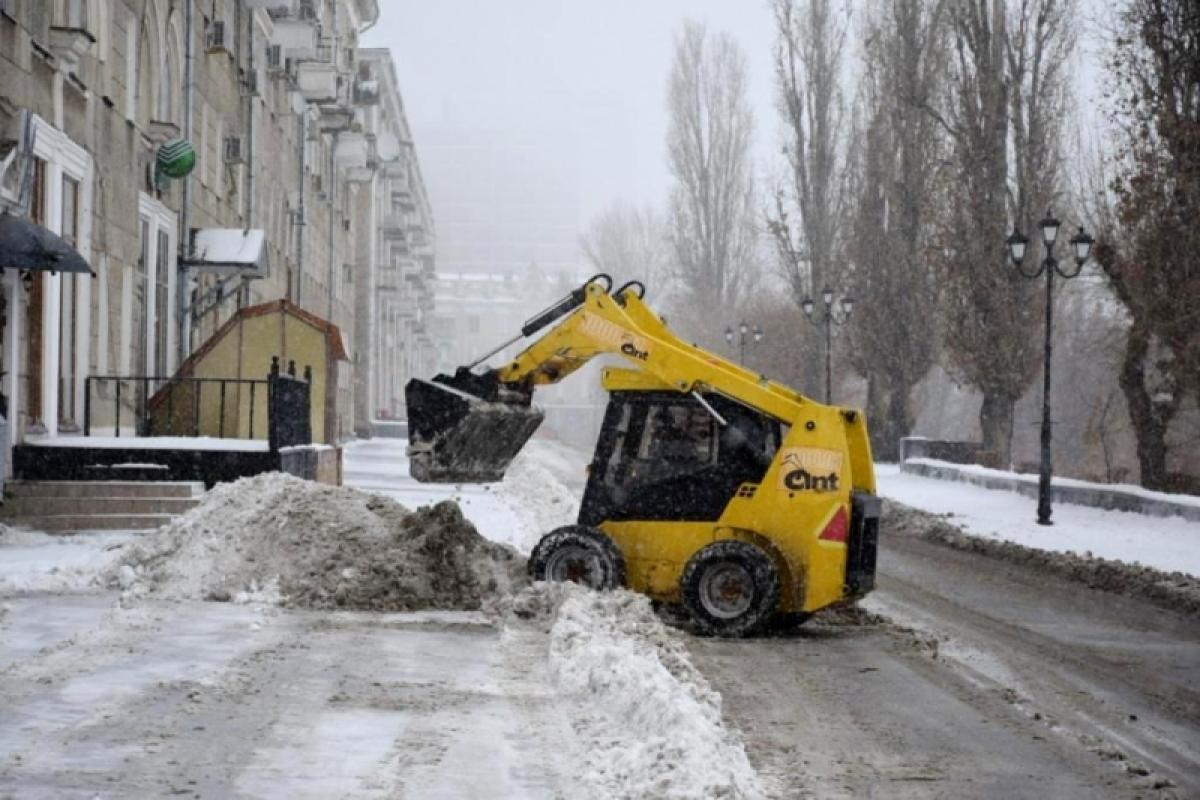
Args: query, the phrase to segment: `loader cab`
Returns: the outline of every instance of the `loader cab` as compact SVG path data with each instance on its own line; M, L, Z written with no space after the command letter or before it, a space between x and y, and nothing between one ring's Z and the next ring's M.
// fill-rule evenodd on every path
M760 482L775 456L784 433L782 423L720 395L706 394L703 399L724 419L723 425L694 397L673 392L645 391L612 392L592 463L578 522L594 526L606 521L717 521L741 484Z

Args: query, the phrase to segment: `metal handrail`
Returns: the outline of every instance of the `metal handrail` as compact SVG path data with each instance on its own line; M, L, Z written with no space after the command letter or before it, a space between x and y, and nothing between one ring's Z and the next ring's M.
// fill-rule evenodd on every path
M192 436L199 436L200 410L204 384L217 384L221 386L220 392L218 428L218 438L225 438L225 414L227 390L230 384L250 387L249 410L249 438L254 439L254 413L256 402L256 390L259 385L265 386L268 393L270 385L268 379L178 377L174 376L89 376L85 378L84 413L84 436L91 436L92 408L92 383L115 383L113 402L114 436L121 437L120 423L122 384L131 382L142 386L140 420L136 430L144 432L149 430L151 403L150 386L154 384L156 394L164 388L180 385L196 385L194 394ZM174 433L171 428L174 418L174 391L169 391L166 396L168 434Z

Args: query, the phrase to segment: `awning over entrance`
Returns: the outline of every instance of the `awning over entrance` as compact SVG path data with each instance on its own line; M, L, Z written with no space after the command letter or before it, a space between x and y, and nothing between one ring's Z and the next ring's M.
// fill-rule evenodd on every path
M0 214L0 269L13 269L23 271L37 271L94 274L83 257L65 240L31 220L6 213Z
M267 277L270 271L264 231L260 229L232 229L205 228L193 230L191 256L182 263L186 266L201 272L224 274L240 274L246 277Z

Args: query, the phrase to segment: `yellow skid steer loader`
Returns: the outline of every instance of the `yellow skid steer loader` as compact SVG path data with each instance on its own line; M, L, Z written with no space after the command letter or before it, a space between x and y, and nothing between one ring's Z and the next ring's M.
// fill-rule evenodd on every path
M663 602L683 605L701 630L722 635L744 635L760 629L774 614L803 615L861 597L874 587L879 511L865 420L858 410L823 405L675 336L644 302L645 287L635 280L612 292L612 279L600 274L524 324L520 334L453 375L411 380L406 388L412 475L421 481L462 483L497 481L542 421L542 412L531 402L536 387L561 381L598 354L617 354L633 366L604 369L602 381L610 396L577 523L545 534L530 556L530 573L536 580L572 580L600 589L624 586ZM546 330L511 362L497 369L479 368L487 359L521 339Z

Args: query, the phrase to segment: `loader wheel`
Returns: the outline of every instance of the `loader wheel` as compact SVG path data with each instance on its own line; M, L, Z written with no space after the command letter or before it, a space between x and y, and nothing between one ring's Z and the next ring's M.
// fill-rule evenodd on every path
M557 528L543 537L535 547L528 561L529 574L534 581L572 581L596 590L605 590L625 586L626 566L622 553L612 540L600 530L580 525Z
M703 633L735 637L747 635L756 631L768 621L776 610L780 594L780 583L777 569L771 558L758 547L745 542L727 540L708 545L693 556L685 567L681 580L682 603Z

